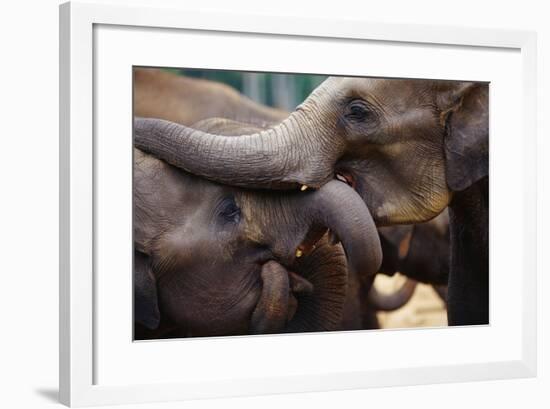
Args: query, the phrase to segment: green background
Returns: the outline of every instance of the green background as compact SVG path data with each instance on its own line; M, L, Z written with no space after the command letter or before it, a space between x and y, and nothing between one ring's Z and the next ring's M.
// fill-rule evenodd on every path
M292 111L302 102L303 102L316 87L328 77L320 75L298 74L256 73L250 72L215 70L187 69L170 69L171 72L186 76L207 79L224 83L231 86L257 102L270 106Z

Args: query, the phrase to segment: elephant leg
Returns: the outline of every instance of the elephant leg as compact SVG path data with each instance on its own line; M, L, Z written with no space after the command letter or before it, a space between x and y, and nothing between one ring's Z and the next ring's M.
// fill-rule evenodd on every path
M449 325L480 325L489 323L489 274L488 251L488 178L485 178L463 191L456 194L450 206L451 258L451 264L448 289L448 317Z

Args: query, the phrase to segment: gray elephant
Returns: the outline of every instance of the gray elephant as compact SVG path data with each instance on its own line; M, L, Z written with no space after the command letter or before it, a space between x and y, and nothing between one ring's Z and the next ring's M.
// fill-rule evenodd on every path
M164 119L205 131L227 135L234 135L249 132L257 132L271 125L279 123L291 114L290 112L269 107L255 102L225 84L197 78L187 77L156 68L134 68L134 115ZM414 233L415 240L410 240L413 226L392 226L379 229L383 253L382 272L391 275L398 271L424 282L446 287L448 275L448 259L446 269L438 269L438 262L449 255L449 248L438 247L439 252L434 256L432 244L430 250L424 249L422 245L424 240L429 244L441 241L437 220L441 219L441 215L420 228ZM379 294L374 287L368 291L361 289L361 298L370 306L369 310L391 311L400 308L410 299L416 285L416 281L409 281L393 295ZM398 235L409 239L407 243L414 242L414 251L409 255L406 267L397 253L395 241ZM448 231L448 215L445 227ZM356 293L352 287L349 292ZM350 317L359 315L350 313ZM366 321L375 322L374 318ZM430 261L424 256L430 256ZM376 325L366 325L370 328Z
M216 181L236 186L271 189L317 189L336 177L349 183L365 201L378 225L407 224L428 221L449 205L451 240L451 262L448 293L449 321L450 325L488 324L488 84L482 83L445 81L349 78L331 77L315 90L301 106L280 124L258 132L230 137L200 131L170 122L151 121L135 138L136 146L194 174Z
M340 181L332 181L318 190L302 194L295 192L252 191L216 184L186 173L136 148L134 166L135 316L137 338L156 338L166 336L196 336L339 329L346 295L347 277L345 257L341 248L320 240L328 228L341 240L351 272L369 276L375 273L381 262L380 244L375 226L367 208L353 189ZM144 132L150 125L150 120L136 119L135 133Z

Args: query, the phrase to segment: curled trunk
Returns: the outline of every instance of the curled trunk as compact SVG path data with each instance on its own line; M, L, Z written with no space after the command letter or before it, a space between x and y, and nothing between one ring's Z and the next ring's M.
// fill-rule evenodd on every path
M396 292L389 294L385 294L378 291L375 285L372 285L368 294L367 299L370 306L375 309L381 311L394 311L404 306L411 298L416 288L417 282L408 278Z
M263 285L260 298L251 318L250 329L250 333L255 334L276 333L282 330L287 320L289 304L289 280L288 271L278 263L274 261L269 261L262 266L261 276Z
M304 203L302 207L305 212L304 217L309 219L313 225L321 225L326 227L341 240L348 260L348 265L352 272L361 276L372 276L377 272L382 260L382 254L379 236L372 217L367 207L356 192L348 185L336 180L331 180L320 189L300 196Z
M263 286L260 298L251 318L250 333L255 334L260 334L286 332L305 332L338 330L341 326L344 304L347 296L348 278L347 265L344 252L341 246L329 244L325 236L310 254L302 258L297 259L292 266L293 271L289 271L275 261L267 262L262 268L261 274Z

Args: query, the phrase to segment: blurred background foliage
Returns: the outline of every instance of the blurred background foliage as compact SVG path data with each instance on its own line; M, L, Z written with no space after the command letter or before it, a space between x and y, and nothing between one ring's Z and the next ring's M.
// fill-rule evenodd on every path
M293 74L259 73L235 71L188 69L170 69L171 72L191 77L201 78L224 83L231 86L240 92L257 102L270 106L290 111L294 110L296 106L303 102L316 87L327 78L327 76L306 74Z

